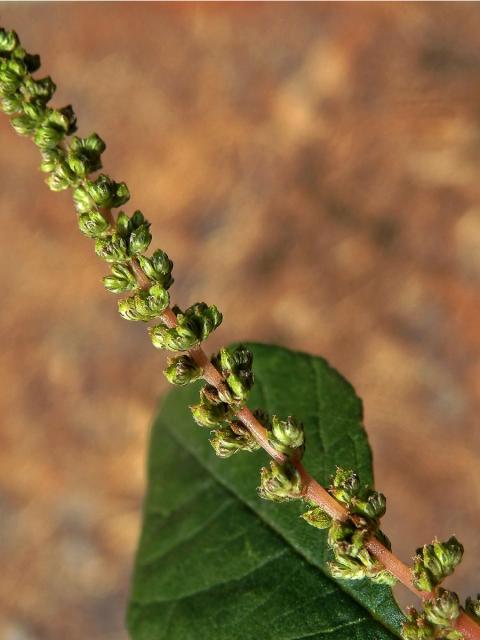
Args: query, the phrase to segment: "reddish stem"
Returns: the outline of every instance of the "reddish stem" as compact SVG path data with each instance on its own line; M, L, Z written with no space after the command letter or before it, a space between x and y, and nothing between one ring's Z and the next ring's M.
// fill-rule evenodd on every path
M415 587L412 581L412 573L409 567L390 551L376 538L371 538L366 545L371 554L381 562L383 566L414 594L423 600L431 599L435 593L422 592ZM323 487L306 471L299 461L296 466L302 476L306 497L326 511L333 519L344 520L349 516L347 510ZM245 406L236 413L239 420L246 426L263 449L276 461L280 463L284 462L285 457L274 449L269 442L267 431L255 417L248 407ZM219 389L225 385L222 375L212 364L201 347L189 350L189 354L203 370L203 377L208 383ZM464 635L465 640L480 640L480 626L463 611L456 622L455 628ZM169 307L161 317L166 326L173 328L177 325L177 318ZM136 266L133 271L137 274ZM141 270L138 264L138 272Z

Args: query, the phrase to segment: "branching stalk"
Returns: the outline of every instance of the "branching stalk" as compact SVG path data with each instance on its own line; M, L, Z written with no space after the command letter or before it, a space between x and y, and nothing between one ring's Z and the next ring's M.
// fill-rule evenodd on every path
M46 182L52 190L72 189L80 230L94 240L96 254L111 265L111 274L104 278L105 287L115 293L134 292L119 302L119 311L125 319L145 322L160 318L160 324L150 329L154 346L183 354L169 362L168 379L175 384L185 384L201 377L208 383L202 391L200 404L191 408L198 424L213 430L212 445L219 456L226 457L240 450L251 451L261 446L273 460L271 469L262 469L261 497L272 500L302 499L316 507L302 516L313 526L329 529L329 541L337 562L329 564L333 575L342 578L368 578L383 584L392 584L392 575L425 603L424 614L410 613L402 633L405 638L428 640L447 639L480 640L480 624L464 611L480 620L480 598L473 609L467 601L465 610L460 607L457 595L438 588L443 578L451 574L463 555L463 546L453 537L444 544L437 541L418 550L413 571L388 549L389 542L378 527L386 507L385 496L367 487L362 493L356 473L339 469L329 491L321 486L300 463L304 448L303 425L290 416L284 421L277 416L260 418L246 406L246 398L253 383L252 356L244 347L232 354L226 348L211 360L200 346L223 318L216 307L198 303L183 312L170 307L169 288L173 281L171 277L172 262L161 249L149 257L145 255L151 240L150 224L139 210L130 217L121 210L115 217L112 211L127 202L130 196L126 183L116 183L105 174L89 178L102 167L100 157L106 145L97 134L71 140L68 146L64 142L76 129L76 116L71 106L53 110L47 105L55 90L55 85L49 77L38 80L30 75L40 67L40 58L27 53L14 32L0 28L0 94L2 109L12 117L12 125L19 134L31 137L42 153L41 170L50 174Z

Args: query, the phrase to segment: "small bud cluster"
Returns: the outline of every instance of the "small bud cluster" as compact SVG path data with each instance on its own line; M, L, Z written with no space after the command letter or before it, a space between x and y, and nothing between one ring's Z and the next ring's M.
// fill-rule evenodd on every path
M132 296L119 302L119 313L126 319L146 322L162 315L169 305L168 289L172 283L172 262L162 250L156 250L150 258L144 255L151 243L150 224L138 209L130 216L121 210L115 220L111 210L126 204L130 198L128 187L124 182L117 182L105 174L89 177L102 168L101 156L107 146L95 132L85 137L71 136L76 130L76 117L71 105L56 110L47 105L57 88L50 77L35 79L31 74L40 68L39 56L29 54L21 47L17 34L0 28L0 96L2 109L10 116L12 125L19 134L30 137L39 148L41 155L40 169L47 174L46 182L53 191L72 189L73 202L78 215L78 224L82 233L95 241L95 253L111 265L111 273L103 279L104 286L113 293L134 292ZM220 314L216 310L216 320L207 319L204 324L218 326ZM139 286L134 266L143 274L143 284ZM211 329L197 332L203 337ZM202 305L197 306L203 311Z
M477 598L467 597L465 605L465 609L471 616L480 621L480 594L477 594Z
M245 403L249 393L254 383L254 377L252 369L253 358L253 354L242 345L240 345L234 349L222 348L217 356L212 358L212 362L221 373L225 380L228 387L227 396L224 401L231 403Z
M322 529L328 529L328 543L334 554L334 560L328 564L331 572L335 578L354 580L369 578L376 583L392 585L397 581L369 551L365 543L375 534L389 549L391 544L379 528L379 522L386 509L386 500L383 495L366 486L361 485L358 475L350 470L338 468L332 479L329 491L338 501L346 507L349 517L344 521L333 520L321 509L315 506L301 516L312 526Z
M202 302L193 305L183 312L177 306L173 309L176 314L177 322L177 326L172 328L167 326L163 320L157 325L149 329L152 343L157 349L164 349L172 351L187 351L197 346L209 336L211 332L219 326L222 320L222 315L215 305L209 306Z
M288 461L282 464L272 461L269 467L262 468L261 473L261 482L257 492L261 498L277 502L290 501L302 498L303 490L303 485L301 476L294 464Z
M350 519L342 522L334 520L329 528L328 537L328 543L334 554L334 561L329 563L330 572L336 578L352 580L357 580L368 578L378 584L392 585L396 583L396 578L386 570L383 566L369 551L366 546L366 542L375 533L369 527L357 527Z
M406 640L463 640L464 637L462 633L455 629L455 624L460 614L461 610L457 594L443 589L438 589L435 597L425 602L423 612L419 613L416 609L412 608L407 610L407 618L402 628L402 637Z
M204 386L200 392L200 403L191 407L193 417L196 423L203 427L211 429L211 436L210 442L215 452L219 457L226 458L240 451L256 451L260 446L245 425L240 420L235 419L235 415L245 403L254 380L252 368L253 356L249 350L241 345L235 348L222 348L218 355L212 358L212 362L222 374L225 383L218 389L209 385Z
M282 420L276 416L272 416L272 428L268 430L269 442L278 452L290 459L300 460L303 456L305 445L305 441L303 424L290 415L286 420Z
M452 574L457 565L461 562L464 550L463 545L453 536L445 542L441 542L434 540L431 544L425 545L421 548L417 549L413 567L414 585L419 589L426 592L432 591L448 576Z
M417 550L412 571L414 585L422 591L435 594L432 598L426 600L424 604L424 610L420 613L413 609L409 610L406 621L402 629L402 637L406 640L461 640L464 636L455 628L455 624L462 610L457 594L439 587L442 581L451 574L463 558L463 545L452 535L445 543L435 540L430 544L425 545ZM480 612L480 600L475 601L468 597L464 609L475 618Z
M177 385L186 385L200 378L204 372L195 359L195 350L221 323L222 315L214 305L196 303L183 312L177 307L172 308L177 322L174 328L164 314L170 305L169 288L173 282L171 261L165 252L157 250L150 256L144 255L151 242L150 224L139 210L129 216L121 210L115 219L111 211L126 204L130 197L127 185L102 174L90 177L102 168L101 156L107 146L96 133L83 137L72 136L76 130L76 116L70 104L57 110L47 105L57 88L50 77L35 79L31 74L40 68L40 57L25 52L15 32L0 28L0 103L17 133L30 137L41 150L41 171L49 174L45 180L53 192L71 188L80 231L95 241L95 253L110 265L111 273L103 278L104 288L113 293L133 293L119 302L119 312L125 319L146 322L158 317L161 322L149 329L153 345L158 348L184 353L170 358L164 373L168 381ZM302 517L315 528L328 529L328 541L335 559L329 565L333 577L355 580L367 577L375 582L392 585L396 580L367 549L366 542L374 535L389 549L391 544L378 527L386 508L385 495L361 484L354 471L338 469L328 490L346 509L349 517L344 521L333 520L322 508L313 505ZM243 345L233 349L222 349L211 361L221 374L223 381L218 388L206 384L200 392L200 402L191 408L194 419L201 426L211 430L211 443L217 455L225 459L240 451L256 451L260 446L249 430L235 415L243 408L253 384L252 355ZM445 544L437 541L418 550L412 572L414 585L420 590L433 593L433 597L426 601L422 614L410 608L402 632L404 640L459 640L463 637L454 627L461 610L457 595L438 586L445 577L451 574L462 558L464 547L452 536ZM277 502L306 498L300 463L305 444L303 425L291 416L284 420L257 410L253 414L267 430L269 445L274 448L282 462L274 461L261 470L260 497ZM480 597L467 599L465 610L480 622Z

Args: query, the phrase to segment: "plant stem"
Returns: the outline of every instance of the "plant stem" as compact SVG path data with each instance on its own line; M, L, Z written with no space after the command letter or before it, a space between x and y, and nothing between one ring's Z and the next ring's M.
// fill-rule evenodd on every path
M432 592L423 592L416 588L412 581L413 576L410 568L388 549L377 539L373 537L366 544L369 551L393 575L408 589L423 601L431 599L436 595ZM349 516L347 510L324 488L311 476L299 462L294 463L301 475L303 483L305 497L319 506L333 518L337 520L346 520ZM281 463L285 462L285 456L277 451L269 442L267 431L263 425L258 421L248 407L244 406L236 413L236 417L245 425L258 443L276 462ZM220 390L227 386L221 374L212 363L202 348L198 346L187 352L202 369L202 377L209 384ZM480 626L470 617L462 611L455 624L455 628L463 634L465 640L480 640ZM133 258L131 262L132 269L137 279L137 283L142 290L150 289L151 283L143 272L137 259ZM161 316L161 320L170 328L177 326L177 317L169 306ZM113 220L112 212L104 209L103 213L109 221Z
M422 600L427 600L434 597L434 593L420 591L412 583L412 573L409 567L383 545L377 538L373 537L366 544L370 553L382 563L384 567L398 579L401 583ZM305 496L324 510L333 518L339 520L345 520L348 516L348 511L297 462L296 466L302 477ZM235 416L247 427L261 447L276 461L281 463L285 461L285 457L274 449L270 444L268 440L267 430L260 424L248 407L244 406ZM214 386L218 389L225 385L222 375L212 364L200 346L188 352L198 365L202 367L203 372L202 376L209 384ZM466 640L480 640L480 626L471 618L462 612L456 622L455 628L463 634ZM168 327L175 327L177 323L175 315L169 307L162 315L162 319Z

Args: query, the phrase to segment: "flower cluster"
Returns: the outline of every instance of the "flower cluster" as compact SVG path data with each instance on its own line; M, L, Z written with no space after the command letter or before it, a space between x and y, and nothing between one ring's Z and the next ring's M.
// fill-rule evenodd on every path
M445 542L434 540L431 544L425 545L417 550L412 571L413 577L413 584L419 589L427 593L434 592L434 597L425 601L423 612L418 612L412 608L408 612L407 619L402 629L402 633L405 640L461 640L464 636L455 629L455 623L459 616L462 609L457 594L438 587L445 578L450 575L461 561L463 556L463 545L453 536ZM476 616L474 601L468 597L465 608L472 616Z
M425 602L423 613L419 613L415 608L410 608L407 612L407 618L402 629L402 637L406 640L462 640L464 636L462 633L455 629L455 624L460 614L461 610L457 594L440 588L436 593L435 597Z
M157 319L158 323L148 329L154 347L180 353L169 359L164 373L168 381L176 385L186 385L200 379L204 373L198 357L200 344L221 324L222 315L214 305L195 303L183 312L177 307L169 308L173 263L164 251L156 250L149 256L145 255L151 242L150 224L141 211L136 211L130 216L122 210L115 215L112 211L126 204L131 197L125 182L117 182L105 174L92 175L101 170L105 143L95 132L83 138L76 136L76 116L70 104L57 110L48 105L57 87L50 77L36 79L31 75L40 68L40 57L25 52L15 32L0 28L0 100L3 111L11 117L12 126L18 134L30 137L40 150L41 160L40 169L47 174L46 181L53 192L71 188L80 231L95 242L95 253L110 265L110 273L102 279L105 288L112 293L131 293L118 304L120 314L128 320L147 322ZM333 519L320 507L307 500L300 461L306 448L303 424L290 415L284 419L256 410L253 415L265 427L269 445L277 454L269 466L262 469L258 493L263 498L277 502L303 499L311 507L302 516L308 524L320 529L328 529L328 543L334 556L329 566L333 577L352 580L368 578L377 583L392 585L396 580L368 550L367 543L374 536L389 550L391 545L380 529L380 520L386 509L386 496L367 486L362 486L356 472L337 468L328 491L347 511L343 521ZM240 451L254 452L261 445L238 417L246 402L254 382L252 353L241 345L234 348L223 348L211 361L223 380L218 386L206 385L200 390L200 401L190 409L197 424L211 431L211 444L218 457L227 458ZM412 572L412 582L420 590L432 594L425 602L423 613L410 608L402 632L405 640L458 640L463 637L454 626L462 610L457 595L439 587L441 581L455 569L463 556L463 546L452 536L446 543L435 541L417 551ZM464 609L476 620L480 620L480 596L476 599L468 598Z
M392 585L397 581L370 552L365 545L367 541L375 535L389 550L391 546L388 539L379 528L380 518L385 514L386 506L385 496L367 486L362 486L357 474L350 470L338 468L330 483L329 492L347 509L348 519L341 521L331 519L320 507L314 507L301 516L311 525L323 529L328 529L328 543L335 559L329 563L330 573L337 578L355 580L368 578L376 583Z
M220 324L222 317L216 307L198 303L183 312L177 311L178 328L169 328L161 317L171 304L168 290L172 283L172 262L164 251L156 249L151 256L144 255L151 242L150 224L142 212L137 210L130 216L124 211L119 211L115 218L113 210L126 204L131 197L125 182L117 182L104 173L92 176L102 168L101 156L106 147L105 143L95 132L83 138L74 135L76 128L76 117L71 105L58 109L53 108L48 105L57 88L50 77L35 79L31 74L40 68L40 57L28 53L21 46L16 32L0 29L0 95L2 108L11 118L11 123L17 133L30 137L39 148L41 155L40 169L47 174L46 181L51 190L58 191L70 188L80 230L86 236L94 240L96 254L110 265L111 273L103 278L104 287L113 294L129 292L134 294L118 302L119 311L124 319L147 322L159 317L160 323L150 331L153 344L157 347L183 351L199 344Z
M252 353L242 345L235 348L222 348L218 355L214 356L212 360L222 374L225 384L218 389L210 385L204 386L200 392L200 403L191 407L193 418L198 425L212 430L210 442L215 452L219 457L226 458L240 451L252 452L259 448L258 443L242 422L235 417L239 410L244 406L254 379L252 368L253 358Z

